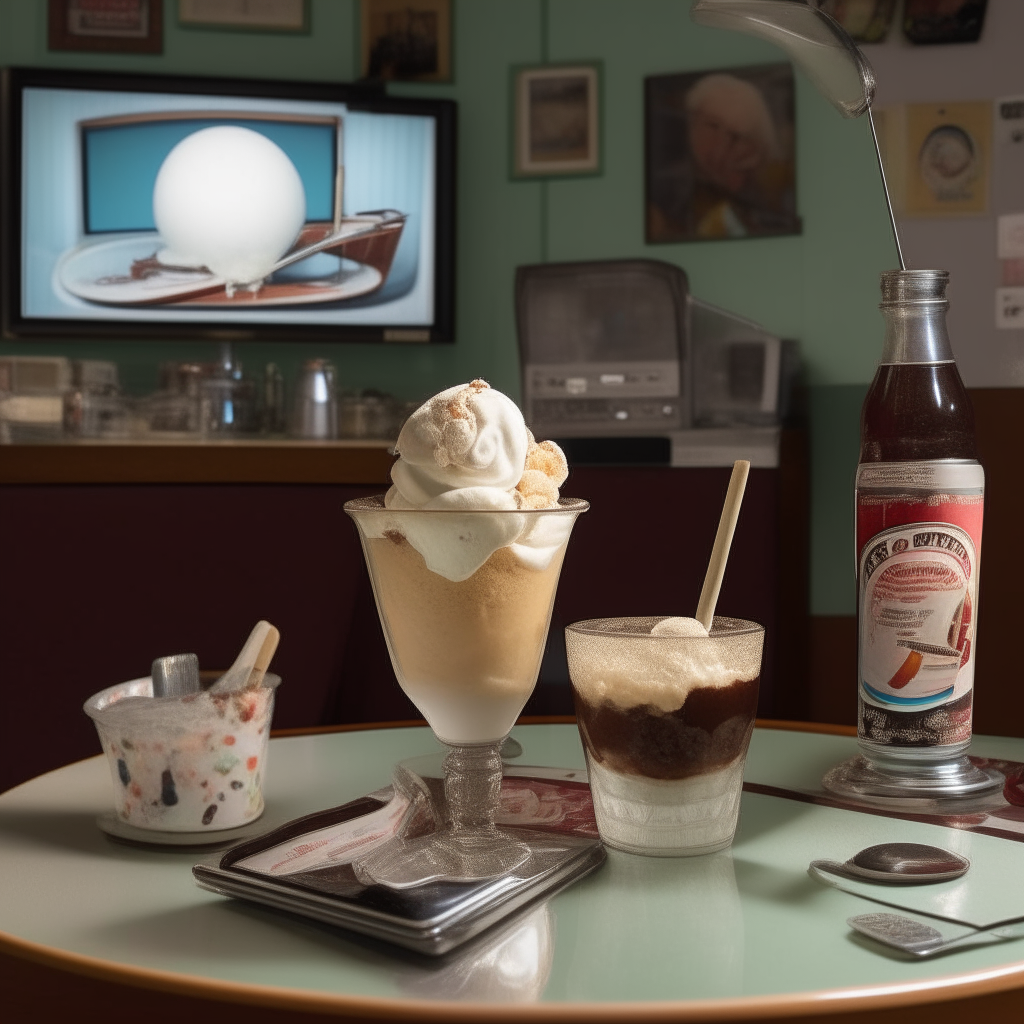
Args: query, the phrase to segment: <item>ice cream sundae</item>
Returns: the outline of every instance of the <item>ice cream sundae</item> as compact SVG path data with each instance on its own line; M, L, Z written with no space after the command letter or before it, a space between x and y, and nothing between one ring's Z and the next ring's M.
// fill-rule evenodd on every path
M588 506L583 502L558 498L568 471L563 453L553 442L536 443L515 403L480 379L438 393L417 410L403 427L396 446L400 457L392 469L393 485L385 496L349 502L345 507L358 524L395 670L402 687L444 742L455 744L496 742L508 733L536 683L562 558L575 517Z
M396 840L360 862L361 876L398 889L430 880L467 881L506 875L530 858L530 847L494 826L503 771L499 745L511 728L536 684L564 550L575 518L589 506L583 501L559 498L558 489L568 475L564 456L552 442L536 443L514 403L479 379L435 395L411 416L399 435L391 488L386 495L346 503L345 508L357 524L391 658L399 683L441 740L451 748L444 762L445 827L415 840Z
M710 852L728 846L736 829L743 765L756 714L764 628L744 620L715 617L710 635L696 619L623 618L590 620L567 627L567 652L579 726L586 753L599 830L605 843L636 852L673 854Z

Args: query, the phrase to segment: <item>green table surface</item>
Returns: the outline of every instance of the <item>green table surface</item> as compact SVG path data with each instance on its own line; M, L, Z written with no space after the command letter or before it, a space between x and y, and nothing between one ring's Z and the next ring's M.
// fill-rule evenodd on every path
M0 796L0 949L136 984L247 1001L329 1010L357 1005L389 1014L410 1001L439 1010L447 1002L452 1020L482 1002L492 1004L494 1018L556 1012L572 1016L589 1004L588 1020L601 1017L600 1005L635 1004L636 1020L673 1011L739 1018L797 1010L817 1012L949 999L984 990L1024 987L1024 939L910 963L855 938L845 919L879 907L813 881L805 872L810 859L847 857L872 843L899 840L947 846L979 863L1024 864L1024 846L1004 839L751 793L743 797L739 833L731 850L703 858L642 858L610 850L606 865L505 929L437 962L338 930L207 893L194 884L190 871L197 852L138 848L114 842L97 829L94 818L111 806L111 783L104 759L97 757L46 774ZM426 728L402 728L273 739L266 781L268 829L299 815L347 801L387 784L393 763L440 747ZM815 787L827 767L857 752L854 738L758 728L747 763L747 780L773 786ZM583 756L575 725L525 725L513 732L525 749L519 764L583 767ZM978 737L972 752L1024 761L1024 740ZM973 872L973 884L1015 891L1019 874Z

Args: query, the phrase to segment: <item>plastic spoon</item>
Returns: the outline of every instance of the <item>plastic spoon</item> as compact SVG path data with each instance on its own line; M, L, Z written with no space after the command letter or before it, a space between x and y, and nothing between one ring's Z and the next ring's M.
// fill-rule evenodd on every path
M260 686L278 645L280 634L276 627L265 620L259 620L232 665L224 675L214 683L209 692L214 694L231 692L243 689L254 689Z

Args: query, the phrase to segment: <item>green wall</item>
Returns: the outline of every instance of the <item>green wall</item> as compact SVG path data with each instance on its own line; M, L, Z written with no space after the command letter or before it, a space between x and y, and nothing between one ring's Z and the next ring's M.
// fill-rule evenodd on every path
M812 609L817 614L851 614L852 475L856 459L857 412L881 345L881 323L877 310L877 274L895 261L866 123L845 121L798 76L798 201L805 232L786 238L648 246L643 242L643 77L655 73L782 60L779 50L757 40L692 25L685 0L454 0L454 82L449 85L394 85L394 93L451 97L459 102L457 342L449 347L250 343L240 346L242 360L253 369L272 359L290 376L303 359L324 354L336 363L344 387L378 386L412 399L478 375L516 396L519 390L512 293L513 269L522 262L648 255L684 266L696 295L759 321L775 333L801 340L811 392L813 464ZM343 81L357 77L358 4L353 0L312 0L312 33L298 36L179 29L174 0L165 3L165 46L163 56L51 53L46 48L46 0L0 0L0 64ZM604 70L604 172L600 177L519 183L508 178L509 67L514 64L600 59ZM35 351L117 359L128 387L141 393L155 386L157 362L172 358L211 358L212 345L112 342L34 343ZM0 343L0 352L26 351L29 343Z

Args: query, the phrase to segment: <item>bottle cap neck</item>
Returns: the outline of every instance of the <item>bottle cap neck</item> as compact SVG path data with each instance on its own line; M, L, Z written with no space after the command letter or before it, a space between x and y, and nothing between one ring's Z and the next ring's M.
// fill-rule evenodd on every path
M930 363L949 362L954 360L946 325L947 300L945 295L950 273L942 270L891 270L881 274L882 303L880 307L887 326L881 362L885 364L898 363Z

